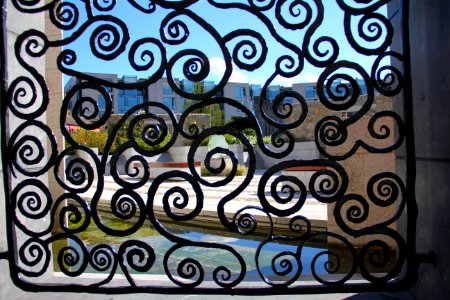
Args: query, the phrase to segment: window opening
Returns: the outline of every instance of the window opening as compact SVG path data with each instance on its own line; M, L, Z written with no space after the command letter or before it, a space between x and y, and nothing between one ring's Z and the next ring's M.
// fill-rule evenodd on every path
M10 48L2 47L2 112L3 162L5 173L7 251L0 256L10 262L10 275L19 286L37 291L128 293L133 292L227 294L285 294L395 290L409 286L415 280L414 243L406 237L415 236L408 205L414 205L413 187L407 185L408 168L399 168L394 160L399 151L408 156L406 105L402 98L409 91L407 56L399 43L406 10L402 1L246 1L239 3L220 1L54 1L49 3L2 0L4 25L2 33ZM407 235L398 232L399 223L407 219Z

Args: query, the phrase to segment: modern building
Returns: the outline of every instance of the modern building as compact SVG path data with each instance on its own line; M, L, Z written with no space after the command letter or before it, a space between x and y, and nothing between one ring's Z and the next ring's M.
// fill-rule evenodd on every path
M307 102L318 100L319 98L317 90L317 84L312 82L307 83L294 83L292 86L292 90L304 96ZM337 87L343 82L338 80L332 83L331 88L336 96L343 95L346 91L337 89ZM356 78L356 82L360 88L361 95L367 95L367 89L366 85L363 79ZM346 85L351 89L351 86L347 83L343 83ZM325 95L328 96L327 92L325 90Z
M112 110L114 114L123 114L130 110L133 107L146 101L147 101L147 90L143 88L141 89L117 89L105 86L106 91L109 93L112 101ZM97 91L93 89L83 89L76 94L76 98L71 100L69 104L69 109L71 110L75 102L82 97L89 97L97 101L100 113L104 112L106 104L104 97ZM109 81L113 83L135 83L145 80L143 79L139 79L135 76L127 76L119 77L115 74L95 73L88 73L87 75ZM81 80L73 76L66 84L64 89L66 94L72 87L81 82Z
M261 86L262 85L236 82L228 82L221 91L217 92L217 96L233 99L237 101L248 109L260 120L260 124L267 123L262 117L261 109L270 117L274 119L273 104L278 95L283 92L290 91L296 92L303 96L308 103L319 99L316 83L295 83L290 87L286 87L279 85L271 85L267 89L263 98L261 94L263 90ZM113 114L124 114L137 105L146 102L158 102L163 104L175 113L183 113L188 105L196 100L186 99L174 91L168 82L167 78L164 77L153 83L147 86L143 84L143 88L125 89L118 89L109 87L105 87L112 100L112 108ZM174 79L175 85L185 92L192 93L207 92L217 87L213 81L203 81L200 86L193 82L185 79L182 80ZM138 78L135 76L124 76L120 77L115 74L111 74L89 73L88 75L115 83L128 83L133 84L146 81L146 78ZM96 91L91 89L86 89L77 93L76 99L72 99L69 108L71 110L76 100L82 97L89 97L96 100L101 114L105 109L105 101L102 95ZM246 115L244 111L235 107L227 105L221 105L222 115L224 123L228 122L234 116L238 116L242 117ZM73 76L65 86L65 92L81 81ZM267 124L265 124L263 130L263 134L270 134L275 130ZM293 97L284 97L282 103L297 104ZM333 82L332 89L337 93L344 94L343 90L335 89L341 82ZM363 95L368 94L362 80L357 80L362 90L361 91ZM358 110L358 103L354 109ZM276 107L282 108L282 104ZM265 99L263 103L259 102Z
M248 83L244 83L228 82L223 89L223 94L222 92L223 97L224 97L236 100L248 109L253 113L255 113L254 108L252 96L250 86ZM231 120L232 116L237 116L241 117L246 115L243 111L235 107L229 106L224 106L224 122Z

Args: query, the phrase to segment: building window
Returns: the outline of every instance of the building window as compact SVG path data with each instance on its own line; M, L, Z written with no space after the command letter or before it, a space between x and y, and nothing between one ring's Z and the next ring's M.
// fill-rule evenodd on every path
M192 93L194 89L194 82L193 82L186 80L182 80L182 87L183 91L187 92L188 93Z
M215 84L214 81L204 81L203 83L205 90L205 92L208 92L214 89L215 88Z
M174 93L172 89L168 83L167 82L163 82L163 94L166 95L172 95Z
M253 100L255 97L260 97L261 93L261 86L259 85L250 85L251 98L252 96Z
M275 99L280 93L280 86L269 86L267 93L267 97L270 103L272 103Z
M136 89L131 89L133 90L124 90L124 94L128 96L137 96L137 94L138 94Z
M284 104L293 104L294 102L294 98L292 97L285 97L283 101Z
M173 111L177 110L176 109L176 102L174 97L164 97L163 100L163 104L169 108Z
M317 96L317 90L316 86L306 86L305 90L305 94L306 98L316 98Z
M125 83L135 83L139 80L137 80L137 76L123 76L122 80L124 84Z
M106 102L103 96L104 95L99 95L98 98L98 106L100 114L100 116L101 114L102 116L105 111L106 107Z
M144 102L143 96L135 96L123 95L119 95L118 108L117 112L120 114L124 114L130 110L135 106L140 104Z
M246 97L246 92L245 87L243 87L237 86L235 89L235 95L237 99L245 99Z

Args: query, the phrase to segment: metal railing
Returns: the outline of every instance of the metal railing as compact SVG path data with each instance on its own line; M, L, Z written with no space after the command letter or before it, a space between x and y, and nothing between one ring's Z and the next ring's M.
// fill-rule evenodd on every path
M15 284L26 290L104 293L133 293L280 294L347 292L406 289L417 280L415 245L414 155L411 115L410 85L407 27L407 1L271 1L133 1L37 1L14 0L2 2L2 154L6 200L4 204L7 244L0 257L9 261L10 275ZM144 101L119 116L119 92L140 90ZM318 100L306 101L300 82L314 73ZM240 150L225 146L201 148L217 134L242 144ZM162 88L165 81L175 93L170 110L154 91ZM254 105L254 113L235 98L235 91L226 92L232 81ZM237 111L247 119L244 127L226 123L228 113ZM274 99L268 99L270 87L287 82ZM88 137L94 135L101 153L90 148ZM396 155L407 156L407 166L396 165ZM174 152L181 145L189 145L179 160ZM207 121L203 124L190 118L200 112ZM270 126L271 137L265 139L262 127ZM135 80L122 80L120 76L137 74ZM189 90L183 88L183 82L192 84ZM249 80L237 84L236 77ZM406 232L397 230L405 223Z

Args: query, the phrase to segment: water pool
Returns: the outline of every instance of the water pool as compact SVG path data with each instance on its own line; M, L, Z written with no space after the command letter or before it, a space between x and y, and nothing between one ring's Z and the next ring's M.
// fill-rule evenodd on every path
M317 254L321 257L314 265L316 274L329 274L325 266L329 255L319 255L322 252L327 250L326 239L301 248L301 266L293 256L297 251L299 242L294 243L280 240L268 241L266 237L255 235L240 235L218 230L195 227L185 227L166 225L172 234L187 241L206 243L209 247L185 246L173 252L167 260L167 267L170 273L176 273L178 267L184 259L190 258L199 261L204 271L205 280L210 279L215 269L219 266L223 266L231 270L231 274L239 274L241 267L238 259L229 251L213 247L218 243L234 249L242 258L245 262L246 271L244 281L260 281L262 276L272 281L282 280L297 272L301 269L301 278L312 279L311 263ZM134 234L123 237L107 235L92 223L87 229L77 235L83 242L89 252L99 245L108 245L117 252L123 243L132 240L140 241L151 247L156 255L150 270L145 271L145 275L162 275L166 274L164 267L164 256L175 244L160 234L149 224L145 224ZM282 257L291 262L291 270L282 276L276 273L271 266L275 265L280 270L286 270L287 266L282 266L282 259L278 259L273 265L272 260L281 253L290 253ZM104 218L104 224L112 228L127 228L132 224L114 219ZM54 246L54 252L63 246L70 246L82 252L80 245L68 239ZM91 264L87 264L84 273L99 273ZM134 260L135 265L143 264L140 257L136 256ZM128 271L131 274L143 274L130 267ZM56 272L60 269L58 264L55 260L54 265ZM123 270L119 267L115 273L122 274ZM259 272L257 266L256 258L258 256ZM263 244L258 254L258 247Z

